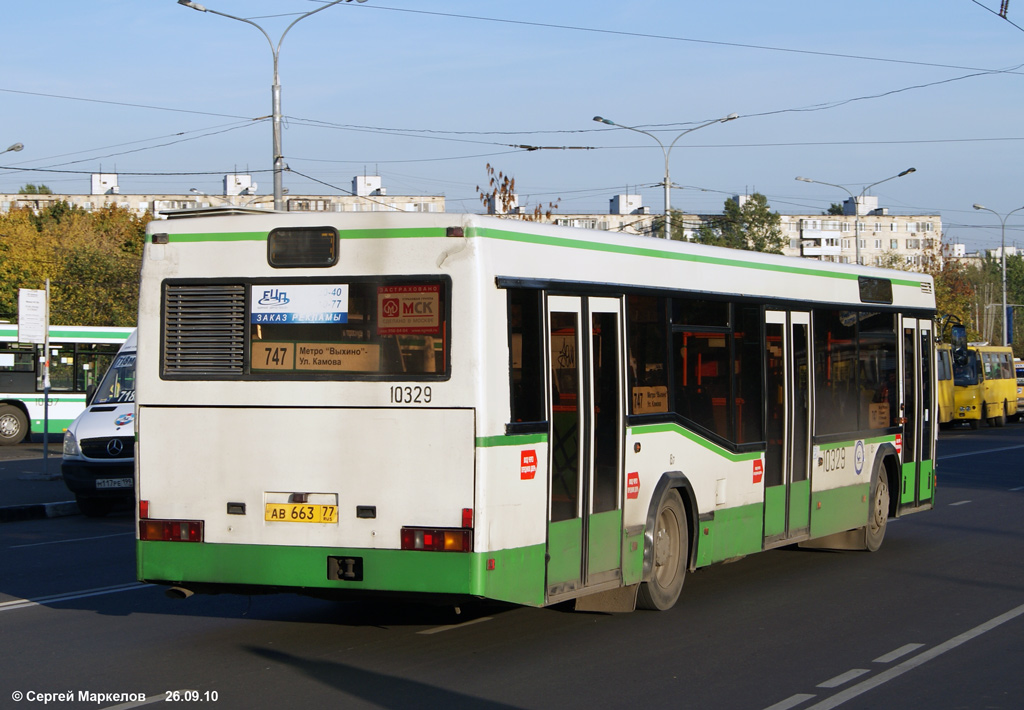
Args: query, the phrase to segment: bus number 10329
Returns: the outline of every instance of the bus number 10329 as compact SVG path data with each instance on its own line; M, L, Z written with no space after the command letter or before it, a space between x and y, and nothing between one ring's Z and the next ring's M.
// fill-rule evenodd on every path
M429 404L432 399L432 391L430 386L392 386L390 389L390 404Z

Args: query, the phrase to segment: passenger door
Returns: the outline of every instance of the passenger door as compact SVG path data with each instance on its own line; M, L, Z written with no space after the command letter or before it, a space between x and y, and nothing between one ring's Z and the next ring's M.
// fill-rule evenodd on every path
M621 583L623 431L623 343L621 329L621 305L619 299L566 296L547 297L548 349L551 398L549 405L549 483L547 593L548 601L573 597L583 587L615 587Z
M764 469L764 546L770 547L806 538L809 532L810 510L810 489L809 466L811 406L809 377L810 321L808 312L767 311L765 315L766 350L765 356L767 407L767 445Z
M898 447L902 452L902 481L900 495L900 506L915 507L931 501L933 495L934 427L934 351L931 321L908 318L902 318L903 347L903 389L902 410L903 432Z

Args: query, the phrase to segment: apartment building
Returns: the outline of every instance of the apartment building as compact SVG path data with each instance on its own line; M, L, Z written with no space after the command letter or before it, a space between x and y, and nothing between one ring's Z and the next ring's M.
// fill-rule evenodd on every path
M269 195L255 195L257 186L248 175L224 175L224 194L218 195L203 193L194 189L187 194L122 194L117 183L117 176L112 174L93 174L90 194L0 194L0 212L27 207L37 212L62 201L89 211L114 206L134 212L140 215L150 213L159 219L167 211L212 207L239 206L273 209L273 197ZM327 212L392 211L423 212L445 212L445 200L444 196L423 196L389 195L382 185L380 176L361 175L353 178L351 195L285 195L285 210L302 212L318 211Z
M843 215L781 215L781 228L786 239L784 254L826 261L906 268L919 268L942 256L942 222L939 214L894 215L877 205L877 197L864 196L846 201ZM0 194L0 212L26 207L38 211L60 201L91 211L113 205L140 214L150 213L159 219L164 212L222 206L241 206L273 209L273 196L255 194L257 186L246 174L225 174L223 195L212 195L193 190L188 194L121 194L116 174L92 174L90 194ZM446 211L444 196L388 195L379 175L354 176L350 195L285 195L285 209L297 212L344 212L377 211L442 212ZM610 197L608 213L566 214L555 211L549 216L541 215L540 220L565 226L653 236L655 220L661 217L642 204L641 195L621 194ZM716 215L676 214L674 227L688 238ZM532 211L518 205L517 196L511 196L503 210L511 217L532 215ZM499 214L503 209L492 200L487 206L488 214ZM732 198L742 203L745 195Z

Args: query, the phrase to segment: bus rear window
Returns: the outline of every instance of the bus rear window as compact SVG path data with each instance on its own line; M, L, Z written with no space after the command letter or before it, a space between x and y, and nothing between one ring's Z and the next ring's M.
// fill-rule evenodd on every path
M893 304L892 282L888 279L860 276L859 275L858 280L861 301L865 303L884 304Z
M268 236L268 263L275 268L320 267L329 267L337 263L338 255L337 247L338 241L338 234L335 228L278 228L271 231Z
M445 283L434 281L390 281L324 284L292 283L251 285L248 370L254 375L329 376L425 376L446 374L448 345L447 290Z

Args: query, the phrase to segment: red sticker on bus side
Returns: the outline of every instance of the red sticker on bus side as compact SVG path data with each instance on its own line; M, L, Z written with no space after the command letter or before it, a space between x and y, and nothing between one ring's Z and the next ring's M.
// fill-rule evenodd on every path
M902 434L895 434L895 447L898 455L902 453Z
M626 495L627 499L638 499L640 487L639 472L632 472L627 474L627 480Z
M763 474L763 462L761 459L753 460L753 483L758 484L762 482Z
M521 480L533 480L537 471L537 460L535 450L521 450Z

